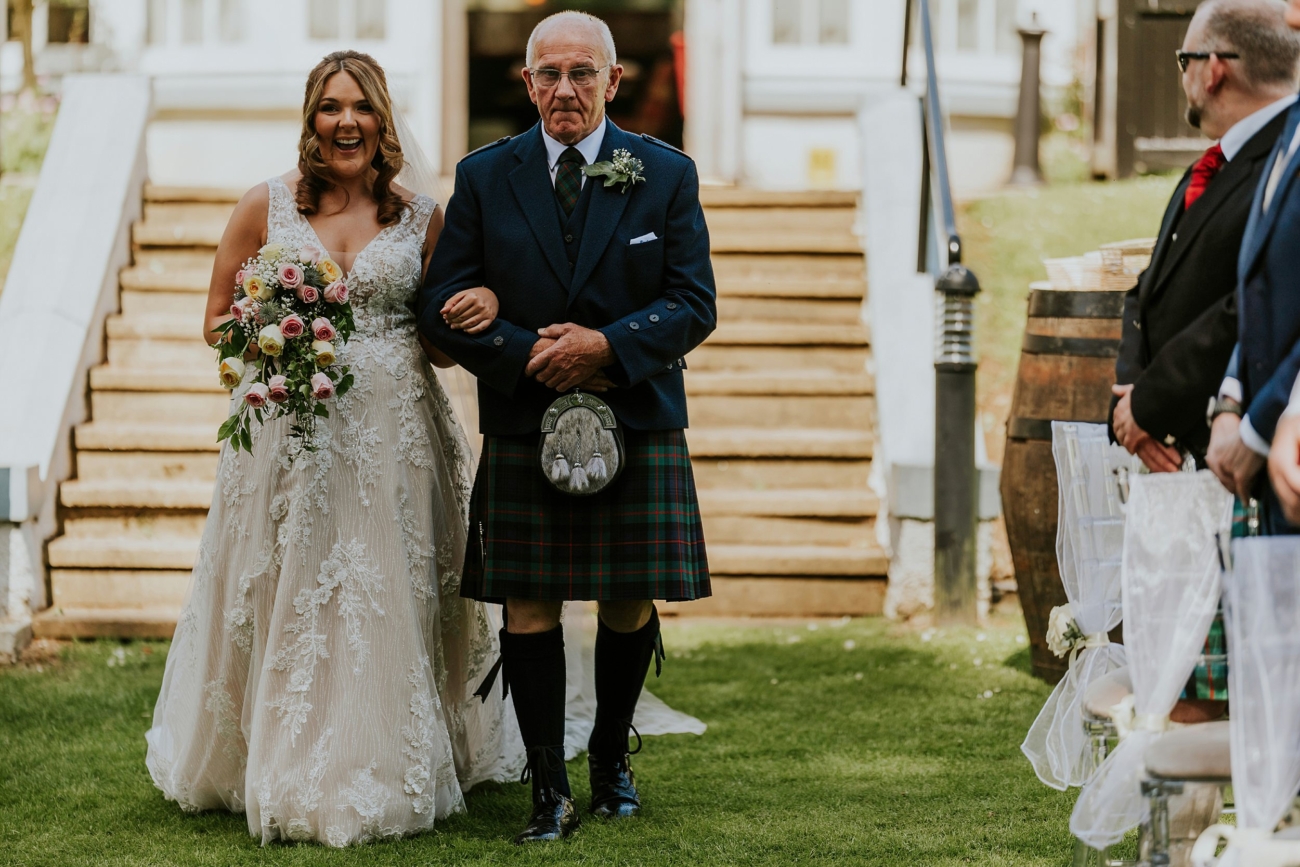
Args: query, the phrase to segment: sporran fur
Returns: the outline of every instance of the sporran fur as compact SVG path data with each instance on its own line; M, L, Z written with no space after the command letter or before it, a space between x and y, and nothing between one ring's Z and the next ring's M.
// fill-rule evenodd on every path
M544 415L538 455L541 472L551 486L562 493L574 496L589 496L608 488L618 477L625 462L622 436L613 413L603 401L591 394L576 393L563 396L553 403Z

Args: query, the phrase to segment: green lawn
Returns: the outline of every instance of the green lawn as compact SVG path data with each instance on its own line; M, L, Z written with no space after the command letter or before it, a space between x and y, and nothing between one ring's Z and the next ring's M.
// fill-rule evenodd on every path
M51 98L24 97L20 104L0 113L0 293L4 287L16 243L53 128L57 110L57 102Z
M1072 849L1066 822L1075 796L1049 790L1037 781L1017 748L1049 689L1028 675L1028 654L1019 625L922 633L875 619L817 625L672 622L665 627L669 659L656 690L667 702L708 722L707 735L651 738L636 765L647 806L643 817L621 825L590 821L565 844L520 850L509 843L527 809L526 789L516 784L486 786L469 794L469 814L450 818L429 835L339 852L311 845L259 848L239 815L185 815L155 791L144 767L144 736L163 669L166 643L84 643L66 648L59 659L0 672L0 863L16 865L461 864L515 863L662 864L1066 865ZM580 800L586 800L585 763L570 766Z

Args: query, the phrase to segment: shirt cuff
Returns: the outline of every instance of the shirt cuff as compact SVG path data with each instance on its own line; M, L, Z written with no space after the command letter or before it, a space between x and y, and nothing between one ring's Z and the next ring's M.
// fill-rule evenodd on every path
M1248 415L1243 417L1239 429L1239 434L1244 444L1257 454L1266 458L1268 457L1270 449L1269 443L1262 438L1254 429Z
M1219 389L1218 396L1221 399L1227 398L1233 400L1239 404L1243 403L1243 396L1242 387L1240 381L1233 377L1225 377Z

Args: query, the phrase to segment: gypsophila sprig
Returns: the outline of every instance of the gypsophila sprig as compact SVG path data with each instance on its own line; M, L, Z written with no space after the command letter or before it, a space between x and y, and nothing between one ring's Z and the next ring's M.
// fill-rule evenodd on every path
M643 162L632 155L627 149L616 149L612 155L612 160L599 162L582 168L587 177L604 177L603 186L607 188L621 183L620 193L625 194L634 184L645 182Z
M301 447L311 452L316 419L330 417L325 402L346 393L354 381L347 367L337 364L337 345L346 341L356 326L341 268L318 246L310 244L292 252L277 244L267 244L237 272L230 318L215 329L223 336L217 344L220 382L229 390L245 387L241 402L218 431L218 441L229 439L234 450L252 451L252 421L262 424L285 415L291 416L291 437L301 441ZM253 361L244 360L254 348L258 351Z

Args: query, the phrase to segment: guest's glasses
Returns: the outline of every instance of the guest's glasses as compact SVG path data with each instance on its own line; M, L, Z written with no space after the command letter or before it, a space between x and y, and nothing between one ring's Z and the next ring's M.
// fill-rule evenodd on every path
M557 86L561 78L566 77L575 88L587 88L593 86L597 81L600 73L610 66L606 65L598 69L587 67L578 67L565 72L552 68L542 68L529 70L533 81L539 87L548 89Z
M1207 60L1213 57L1217 57L1221 59L1239 59L1240 55L1236 53L1212 51L1210 52L1193 52L1181 50L1176 50L1177 63L1181 72L1186 72L1191 60Z

